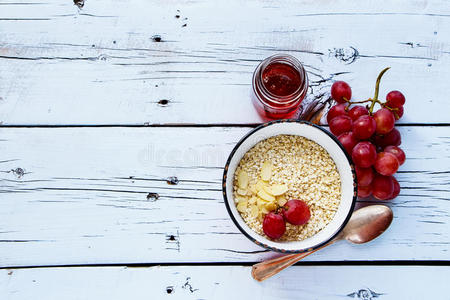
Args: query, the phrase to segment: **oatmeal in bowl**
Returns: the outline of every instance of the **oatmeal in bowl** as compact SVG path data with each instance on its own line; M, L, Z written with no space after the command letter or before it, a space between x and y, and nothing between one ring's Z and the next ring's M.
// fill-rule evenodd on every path
M301 252L313 249L331 240L344 227L350 216L354 205L356 188L354 171L350 160L336 138L322 128L304 121L282 120L264 124L247 134L236 146L228 159L223 178L223 192L226 205L232 219L237 226L246 236L259 245L279 252Z

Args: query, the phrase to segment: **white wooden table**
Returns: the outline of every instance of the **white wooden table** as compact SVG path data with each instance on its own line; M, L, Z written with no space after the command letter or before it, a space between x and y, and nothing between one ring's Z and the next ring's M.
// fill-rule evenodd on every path
M237 299L245 297L249 299L448 299L450 220L450 104L447 94L450 71L450 4L446 1L263 1L163 1L149 0L79 1L77 6L70 0L0 0L0 268L0 299ZM372 96L374 80L381 68L391 66L382 83L382 94L396 88L407 96L406 113L399 125L407 158L398 175L402 190L400 196L388 204L394 210L395 218L391 228L380 238L368 244L356 246L343 242L308 257L305 261L260 284L250 278L250 265L276 255L256 246L241 234L227 215L220 190L221 174L226 158L237 141L261 120L249 101L252 72L260 60L279 51L294 55L306 65L311 81L310 99L328 92L333 79L350 82L356 99Z

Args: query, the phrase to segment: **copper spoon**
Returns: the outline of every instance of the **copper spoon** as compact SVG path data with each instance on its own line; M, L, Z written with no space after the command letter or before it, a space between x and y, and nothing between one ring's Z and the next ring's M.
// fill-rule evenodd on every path
M305 253L291 254L268 260L253 265L252 270L252 275L255 280L262 281L276 274L299 261L305 257L323 248L343 239L355 244L360 244L368 242L374 239L383 233L391 224L393 217L392 211L389 207L382 205L371 205L354 211L349 221L342 231L332 240L328 243L314 250Z

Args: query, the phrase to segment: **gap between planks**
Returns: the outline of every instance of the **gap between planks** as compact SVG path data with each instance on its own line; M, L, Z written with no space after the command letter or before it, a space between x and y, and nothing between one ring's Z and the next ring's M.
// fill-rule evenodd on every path
M93 264L84 264L40 265L36 265L4 267L0 267L0 270L5 269L21 269L44 268L62 268L85 267L116 267L139 268L144 268L158 266L251 266L259 262L255 261L250 261L248 262L206 262L166 263L125 263ZM428 261L424 260L392 260L372 261L359 260L355 261L305 261L296 263L295 266L450 266L450 261L440 260L432 260Z

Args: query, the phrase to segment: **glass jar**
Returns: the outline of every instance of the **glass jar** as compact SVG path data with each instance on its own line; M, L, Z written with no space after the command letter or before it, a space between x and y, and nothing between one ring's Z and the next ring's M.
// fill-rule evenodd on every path
M300 105L306 94L308 86L308 81L307 74L302 64L294 56L283 54L279 54L268 57L259 64L253 74L252 87L252 100L254 105L261 116L270 119L281 119L294 118L300 107Z

